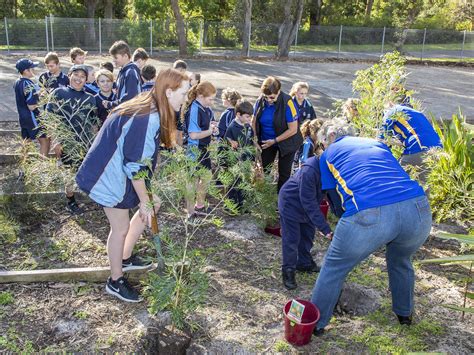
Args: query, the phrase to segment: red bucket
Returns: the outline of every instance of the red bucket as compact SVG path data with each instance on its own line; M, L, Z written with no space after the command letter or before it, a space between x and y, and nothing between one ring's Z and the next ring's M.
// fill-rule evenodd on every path
M305 300L298 299L296 300L305 306L305 308L302 316L301 323L296 322L287 316L291 306L292 300L287 303L284 308L285 322L285 339L290 343L294 345L299 346L305 345L309 343L311 339L312 334L317 322L320 318L320 314L319 310L315 305L310 302Z
M329 209L329 204L327 200L323 199L320 204L320 209L325 218L327 219L327 217Z

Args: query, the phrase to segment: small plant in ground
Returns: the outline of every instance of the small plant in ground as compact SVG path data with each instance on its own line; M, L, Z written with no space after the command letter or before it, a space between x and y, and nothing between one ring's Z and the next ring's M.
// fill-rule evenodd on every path
M274 351L277 352L287 352L291 351L291 346L285 341L280 339L280 340L277 341L274 346Z
M86 311L82 310L78 310L73 313L73 316L78 319L83 320L87 319L89 317L89 313Z
M16 242L18 237L19 229L20 229L17 223L13 220L6 214L2 212L0 215L0 245L11 244Z
M453 220L463 223L471 223L474 219L474 196L473 192L474 182L474 147L473 143L474 135L474 129L470 126L466 124L466 118L461 113L458 115L453 115L451 122L447 123L443 122L439 124L433 120L434 128L441 138L443 149L430 151L425 160L429 172L427 180L427 184L430 189L429 194L432 208L435 218L438 222L448 220Z
M14 302L14 298L12 294L11 293L7 291L4 291L0 293L0 305L4 306L5 305L11 304Z

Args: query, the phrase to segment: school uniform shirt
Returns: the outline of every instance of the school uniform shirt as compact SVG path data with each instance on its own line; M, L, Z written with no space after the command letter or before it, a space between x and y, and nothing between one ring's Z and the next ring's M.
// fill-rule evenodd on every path
M251 127L247 124L243 125L235 120L230 123L230 124L225 133L224 138L239 142L239 147L248 146L253 145L253 132Z
M276 107L275 103L271 105L264 101L264 108L261 116L259 121L260 125L260 133L259 141L262 141L276 138L276 134L274 126L274 116ZM298 120L298 113L294 104L290 99L286 105L285 115L287 124ZM254 115L257 115L257 110L259 106L259 100L256 101L254 108Z
M233 107L229 107L222 113L219 122L218 126L219 132L219 137L222 138L225 136L226 131L230 124L234 119L236 115L235 113L235 109Z
M300 124L306 120L311 120L316 118L316 114L314 109L310 102L306 99L305 98L300 106L297 100L294 96L293 101L298 112L298 120Z
M92 125L86 123L94 122L97 118L97 108L95 98L83 90L78 91L69 86L60 88L53 91L51 100L47 105L46 110L62 117L63 122L73 129L78 140L84 135L82 134L88 135L92 133L84 131L85 127L89 127ZM61 140L61 137L56 137L60 140Z
M189 134L194 132L197 133L208 130L210 128L210 124L214 116L213 112L210 108L206 108L200 104L197 100L194 100L187 111L185 117L186 138L188 147L196 146L200 149L207 147L211 141L211 136L206 137L198 140L192 139L190 138Z
M434 148L442 148L441 140L439 136L436 132L433 127L424 114L410 107L403 105L396 105L384 115L384 120L379 138L384 140L384 135L388 133L402 142L405 149L403 154L414 154Z
M100 92L100 90L97 84L98 83L93 82L91 83L87 83L84 85L84 89L87 93L92 95L93 96L94 96Z
M387 145L379 141L367 138L345 136L338 139L328 147L321 156L320 163L322 190L336 189L340 196L344 210L343 217L350 216L362 210L387 205L424 195L424 190L416 181L412 180L394 157Z
M279 192L279 211L282 218L289 219L301 223L309 223L325 234L329 234L331 230L325 218L320 210L319 206L323 198L321 187L321 182L320 163L318 157L312 157L306 161L298 171L286 181Z
M65 87L69 85L69 79L67 75L62 72L60 72L58 76L56 76L47 71L40 75L39 80L40 85L46 89L48 91L52 91L60 87Z
M81 190L87 193L91 199L104 207L110 207L126 209L133 208L139 204L139 199L132 185L132 181L136 175L142 172L150 177L156 165L158 150L160 143L160 117L154 108L151 113L138 115L126 116L115 113L105 121L77 173L76 181Z
M299 161L299 163L304 163L309 158L314 156L314 143L311 137L306 137L298 153Z
M141 88L142 83L141 81L140 70L136 64L131 62L122 67L118 75L116 83L117 83L117 99L109 104L107 108L112 108L117 106L122 103L131 99L138 95L142 91Z
M97 109L97 114L102 124L106 119L111 110L104 107L103 102L104 100L110 102L115 100L116 96L113 92L108 96L103 95L99 90L99 93L94 96L95 98Z
M38 108L32 111L28 107L28 105L34 105L38 104L39 98L38 94L39 88L33 81L27 78L21 77L15 81L14 87L16 102L17 109L19 117L19 123L21 128L32 129L38 127L38 119L40 112Z
M155 81L153 80L149 81L147 81L143 83L141 87L141 91L144 92L151 91L154 87Z

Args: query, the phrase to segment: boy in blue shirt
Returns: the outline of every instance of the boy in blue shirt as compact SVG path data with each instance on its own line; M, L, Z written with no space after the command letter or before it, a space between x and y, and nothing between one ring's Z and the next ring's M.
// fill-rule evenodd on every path
M69 136L54 137L56 144L54 148L56 154L63 164L71 167L75 170L78 168L92 143L94 136L93 131L98 124L96 103L94 97L83 90L86 83L88 75L87 67L83 65L74 65L69 71L70 86L56 89L52 94L51 99L46 108L47 112L60 116L64 124L73 134ZM68 200L68 208L71 213L76 214L82 213L82 209L78 205L75 198L72 186L66 185L66 196Z
M141 92L141 81L140 70L136 64L131 59L130 49L127 43L121 40L114 43L108 51L112 55L115 66L121 68L116 81L117 87L117 100L111 102L105 101L103 102L103 106L108 109L114 108L120 104L133 98Z
M224 138L227 129L236 116L235 108L237 104L242 97L238 91L234 89L230 88L223 89L222 96L221 96L223 104L227 109L222 113L218 123L219 135L220 138Z
M38 95L39 91L39 87L31 80L35 77L34 68L38 66L38 62L34 62L26 58L22 58L16 62L16 68L20 74L20 78L16 80L14 87L17 109L19 116L19 122L21 130L21 135L23 139L28 140L38 139L40 146L40 154L46 156L49 151L49 141L45 134L40 131L40 125L38 119L40 113L38 107L38 103L39 99Z
M39 80L40 85L48 92L52 91L60 87L65 87L69 85L69 79L66 74L61 71L59 59L58 54L54 52L50 52L45 56L44 61L45 65L48 70L40 75Z
M143 81L142 88L142 92L150 91L154 88L156 75L156 68L152 65L144 65L142 69L141 70L141 77Z

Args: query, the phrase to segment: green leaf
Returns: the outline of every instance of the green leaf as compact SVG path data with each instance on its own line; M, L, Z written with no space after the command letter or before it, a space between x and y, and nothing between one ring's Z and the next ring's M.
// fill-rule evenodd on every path
M474 308L470 307L461 307L453 305L442 305L445 307L454 310L463 312L474 313Z
M436 236L443 239L453 240L453 239L463 243L470 244L474 244L474 235L453 234L452 233L439 232Z
M474 262L474 254L467 254L469 255L464 255L449 257L421 260L417 262L421 264L432 263L459 263Z
M466 294L467 298L472 299L474 299L474 292L467 292Z

